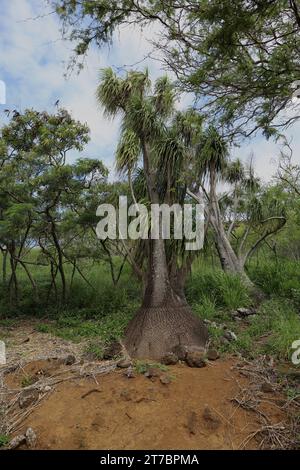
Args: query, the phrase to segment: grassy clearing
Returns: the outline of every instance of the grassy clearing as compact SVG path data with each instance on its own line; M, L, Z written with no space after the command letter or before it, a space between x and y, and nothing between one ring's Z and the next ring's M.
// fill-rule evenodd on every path
M259 309L258 314L248 319L250 324L246 327L234 321L225 313L222 318L229 329L236 333L238 339L226 345L221 343L221 338L224 332L218 328L209 327L211 337L214 344L220 351L229 352L240 353L250 358L254 358L259 354L268 354L282 360L290 360L293 351L291 348L292 342L300 338L300 323L299 314L294 306L288 301L284 299L273 298L264 302ZM215 317L211 317L217 321L220 320L220 314Z
M81 316L79 311L62 311L57 319L46 323L41 323L36 326L36 330L43 333L49 333L60 337L66 340L77 342L83 340L81 339L100 337L104 343L108 343L121 337L126 326L137 308L137 305L132 303L128 305L122 310L117 310L114 312L106 315L99 319L85 319L85 315Z
M225 324L237 334L238 340L227 345L222 344L223 331L209 326L212 341L221 351L238 352L253 358L261 352L286 360L290 358L292 341L300 339L300 263L284 260L280 262L263 260L260 264L250 262L249 275L266 293L270 298L262 304L257 315L249 319L250 324L246 326L233 321L230 312L239 307L248 307L251 303L250 296L238 277L225 274L218 267L212 266L200 259L193 267L193 273L186 286L186 295L196 315L201 318ZM38 267L34 274L40 292L38 305L29 294L30 288L27 278L20 275L20 290L22 294L19 308L11 313L3 297L0 303L0 340L9 337L9 329L16 325L18 316L40 318L40 323L35 327L38 331L58 336L64 339L77 342L88 339L87 352L98 358L102 357L104 345L122 337L125 328L139 306L141 294L141 289L127 265L117 287L112 284L108 267L103 264L82 263L82 269L92 287L85 283L78 275L74 279L67 304L62 308L46 302L46 294L49 283L42 268Z
M201 311L203 305L203 310L207 309L209 315L219 309L226 309L231 310L240 307L249 305L251 301L249 294L242 283L239 277L226 274L220 269L211 267L202 262L198 262L195 266L191 277L186 286L186 292L188 301L193 305L198 305ZM201 299L201 303L199 303L199 299Z
M271 296L273 295L290 299L300 308L300 262L285 259L275 260L271 261L263 258L258 264L254 262L250 263L248 269L251 277L257 286L258 285L266 294Z
M51 282L47 267L34 266L32 273L37 286L38 296L36 300L33 294L31 286L23 270L18 270L19 290L19 302L17 307L9 307L8 288L0 283L0 321L19 316L33 316L37 318L56 318L62 311L79 312L81 317L87 319L97 319L123 309L133 302L139 302L141 294L141 289L139 284L133 276L129 265L125 266L120 280L117 286L113 286L108 265L104 263L98 263L86 260L81 262L80 269L88 282L87 284L77 272L75 275L71 287L69 288L67 301L64 307L60 305L53 288L49 297L48 293ZM66 265L67 284L71 284L72 269ZM31 253L30 262L34 259L35 253ZM57 280L58 295L60 290L59 280ZM120 261L116 260L116 265Z
M270 298L261 305L257 315L249 318L250 325L245 328L245 324L240 325L232 319L230 312L239 307L247 307L251 302L249 294L239 279L234 276L230 276L217 269L201 263L197 264L187 285L187 297L192 306L194 311L200 318L226 324L228 328L237 334L238 340L227 345L222 344L221 339L223 331L218 328L208 327L214 345L220 350L226 352L238 352L253 358L258 354L269 354L283 360L289 360L292 353L291 346L294 340L300 339L300 268L299 263L283 260L281 263L273 262L264 262L258 266L250 265L249 273L252 278Z

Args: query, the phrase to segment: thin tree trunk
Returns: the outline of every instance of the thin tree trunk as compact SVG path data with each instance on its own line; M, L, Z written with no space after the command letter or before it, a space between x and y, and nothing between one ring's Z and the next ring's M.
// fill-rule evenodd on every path
M63 252L61 248L60 244L56 231L56 227L52 217L51 216L49 211L48 209L47 214L47 215L51 225L51 233L58 257L58 270L60 274L62 286L62 303L65 304L67 299L67 286L63 263Z
M210 221L215 233L216 244L217 246L217 251L219 255L222 268L225 272L235 274L239 276L246 287L251 290L251 292L257 295L258 289L250 279L244 270L245 261L242 257L237 255L234 250L225 231L224 227L216 190L216 172L213 162L210 169L210 199L209 203L210 209Z
M222 268L223 268L224 272L232 274L239 276L242 281L244 285L248 290L255 304L259 304L265 297L265 295L260 288L255 285L248 276L244 268L245 264L246 258L242 257L238 257L233 249L222 226L222 227L215 227L216 243L217 247L217 251L219 255Z
M15 243L13 242L11 247L10 260L11 274L9 284L9 295L10 307L13 307L18 305L18 281L16 272L17 264L15 260L14 261L15 251Z
M30 272L25 263L21 260L19 260L19 262L23 268L26 273L29 280L32 286L34 294L34 298L37 303L38 300L38 295L37 286L34 279L33 278Z
M3 253L2 266L2 281L5 286L7 279L7 257L8 253L7 250L3 250L2 253Z
M58 271L57 265L55 271L54 269L54 263L51 259L50 263L51 267L51 282L47 295L47 299L46 301L47 305L48 305L52 289L54 286L55 298L56 303L57 301L58 296L57 293L57 288L55 279Z

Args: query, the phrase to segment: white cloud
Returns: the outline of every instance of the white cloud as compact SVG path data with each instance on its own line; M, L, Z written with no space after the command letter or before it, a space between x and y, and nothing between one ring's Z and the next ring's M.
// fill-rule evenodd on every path
M151 46L147 39L159 35L159 26L152 26L142 31L139 27L123 27L116 33L113 48L100 51L92 50L88 57L86 66L79 76L73 73L69 79L65 80L66 64L72 52L72 46L61 40L58 21L54 14L45 16L45 4L39 0L1 0L2 15L0 19L1 35L0 64L1 64L0 79L5 79L7 86L7 107L13 109L31 107L53 111L55 101L60 98L60 105L71 111L75 117L90 126L92 139L86 151L87 155L102 159L111 169L113 165L113 155L118 137L119 122L106 120L97 105L95 97L99 69L109 65L120 68L136 64L136 67L144 68L148 65L153 79L164 73L161 62L152 60L149 56L143 61L141 60L151 52ZM268 179L275 169L271 162L279 153L279 146L262 138L258 138L236 150L233 153L246 159L252 150L255 155L255 164L257 171L263 178ZM300 122L288 133L294 135L295 158L299 160L300 137ZM177 106L181 108L191 103L191 96L185 95ZM41 18L31 19L41 14Z

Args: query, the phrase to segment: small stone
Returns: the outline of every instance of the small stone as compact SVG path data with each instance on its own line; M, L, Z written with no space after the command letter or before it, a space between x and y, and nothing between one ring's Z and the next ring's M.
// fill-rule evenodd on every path
M201 368L206 366L205 355L205 353L201 351L197 351L193 352L188 352L186 358L186 363L187 363L189 367L196 367Z
M187 427L190 433L191 434L195 435L196 433L197 427L197 423L198 419L197 418L197 414L193 411L189 413L187 420Z
M169 352L171 353L167 353L161 360L161 363L165 365L174 365L178 363L178 356L173 352Z
M215 349L208 349L207 354L207 359L211 361L215 361L216 360L220 357L218 351Z
M121 368L123 369L128 368L133 365L132 364L132 363L128 358L127 360L126 358L121 360L117 363L117 367Z
M45 393L46 391L46 393L51 391L52 390L51 386L47 385L46 385L43 390Z
M167 385L171 383L171 377L170 379L169 375L165 374L162 374L160 377L160 381L163 385Z
M38 390L26 390L22 392L19 398L19 405L21 409L26 408L28 407L35 402L39 398L39 394Z
M179 344L175 346L172 351L177 357L179 360L184 361L186 357L187 351L187 347L183 345Z
M223 335L220 339L220 341L221 345L226 346L229 344L229 340L225 337Z
M238 311L232 311L231 314L232 317L235 318L239 316L239 315Z
M243 317L245 317L256 314L256 310L255 309L247 308L239 308L236 310L239 315Z
M223 337L229 341L229 342L234 341L238 340L237 339L237 337L235 333L229 330L228 330L224 333Z
M103 356L104 359L109 360L113 359L117 357L121 354L122 350L122 347L120 343L116 341L110 344L105 348Z
M17 436L11 440L8 446L9 449L12 450L16 449L21 445L26 443L26 439L25 435L19 435Z
M134 372L133 368L130 366L124 374L124 376L125 376L130 379L135 378L136 378L136 374Z
M264 382L261 386L261 391L265 393L270 393L274 392L274 388L273 387L270 383L266 382Z
M158 368L154 367L150 367L145 373L144 376L150 379L152 378L159 377L160 375L160 370Z
M65 366L66 365L70 365L69 366L74 364L76 361L76 359L74 355L68 355L64 361Z
M220 419L216 413L207 405L206 404L202 415L204 417L203 418L210 429L216 429L220 426L221 422Z
M26 443L29 448L34 448L36 444L37 438L36 434L35 433L32 428L28 428L25 434L26 439Z

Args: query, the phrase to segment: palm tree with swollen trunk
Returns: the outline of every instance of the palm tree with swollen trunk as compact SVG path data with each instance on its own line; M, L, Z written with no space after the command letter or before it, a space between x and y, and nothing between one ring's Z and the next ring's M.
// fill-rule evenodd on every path
M185 187L181 192L178 187L185 185L180 179L180 171L186 156L186 146L183 138L180 140L175 130L177 115L174 109L175 96L173 87L166 76L157 80L152 90L147 72L130 72L124 77L117 77L111 68L103 70L96 97L108 116L113 117L118 115L122 116L121 136L117 151L117 169L127 172L130 180L133 171L141 160L149 204L157 204L178 202L180 193L185 195ZM207 330L202 321L194 316L184 296L183 283L191 264L191 257L186 255L182 257L183 261L178 267L178 256L176 250L169 254L160 230L159 239L146 240L146 270L142 274L144 285L144 295L141 307L129 324L125 333L124 344L131 357L142 358L161 359L165 354L181 347L204 347L207 341Z

